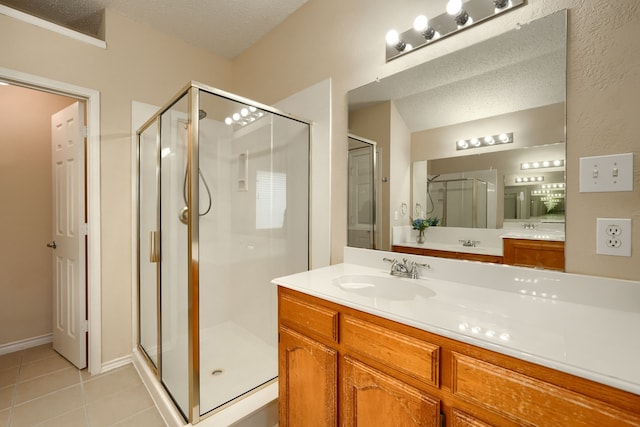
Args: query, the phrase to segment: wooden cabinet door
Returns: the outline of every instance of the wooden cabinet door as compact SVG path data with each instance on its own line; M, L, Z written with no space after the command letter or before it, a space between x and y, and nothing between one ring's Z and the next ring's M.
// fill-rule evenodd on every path
M337 377L338 355L337 351L305 336L285 327L280 327L279 342L279 426L302 427L337 427Z
M342 409L342 419L341 425L345 427L357 426L396 427L424 426L435 427L440 425L440 405L439 400L420 390L406 384L390 376L352 358L347 356L343 358L342 397L341 401Z

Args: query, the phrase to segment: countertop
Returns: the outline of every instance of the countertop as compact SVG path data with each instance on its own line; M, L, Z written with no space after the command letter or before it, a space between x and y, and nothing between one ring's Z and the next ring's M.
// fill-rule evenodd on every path
M429 262L431 266L420 279L407 279L391 276L384 265L377 266L349 263L344 263L274 279L272 283L460 341L585 378L640 395L640 299L640 283L527 269L498 265L415 256L416 260ZM351 275L377 276L403 290L374 298L338 286L339 278ZM602 290L613 292L616 286L620 286L619 292L602 297L597 294ZM391 253L371 250L378 259ZM462 277L479 282L475 284L463 283ZM451 280L442 279L447 273L453 276Z

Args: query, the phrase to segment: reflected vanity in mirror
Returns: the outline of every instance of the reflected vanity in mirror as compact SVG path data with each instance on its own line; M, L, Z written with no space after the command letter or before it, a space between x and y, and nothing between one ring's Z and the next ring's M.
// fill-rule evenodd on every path
M377 204L379 208L380 249L564 270L565 183L566 11L561 11L489 39L356 89L349 92L349 130L361 137L377 141L381 151L389 153L380 164L381 175L388 178L388 182L375 181L381 188ZM418 231L411 229L411 220L417 218L438 218L440 226L427 228L425 243L416 243ZM399 206L390 205L388 200L397 201L392 194L400 194L400 200L410 207L404 216Z

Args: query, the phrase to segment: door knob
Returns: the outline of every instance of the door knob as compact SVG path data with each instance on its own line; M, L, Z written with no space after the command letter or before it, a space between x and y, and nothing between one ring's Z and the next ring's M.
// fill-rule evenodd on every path
M55 240L50 243L47 243L46 246L50 248L56 249L57 246Z

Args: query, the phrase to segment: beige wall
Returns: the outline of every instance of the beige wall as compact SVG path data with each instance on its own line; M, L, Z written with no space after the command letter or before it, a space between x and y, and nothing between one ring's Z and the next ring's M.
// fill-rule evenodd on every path
M234 61L234 91L269 103L324 78L332 78L333 87L332 208L332 262L340 262L346 238L346 140L347 126L346 95L347 91L416 64L435 58L455 49L475 43L515 27L516 23L525 23L565 8L569 10L568 28L567 141L568 216L566 260L567 271L588 274L640 280L640 174L639 119L640 87L637 83L640 58L633 43L640 38L640 3L636 0L620 0L604 3L598 0L531 0L523 7L386 64L384 60L384 35L391 26L406 30L421 7L428 14L441 14L445 3L408 2L402 3L379 0L311 0L285 22ZM628 193L578 193L579 157L635 151L635 191ZM633 254L631 258L595 255L595 226L597 217L625 217L633 219Z
M0 212L0 233L2 237L0 247L0 345L49 334L52 330L52 250L44 246L52 237L51 158L51 115L75 101L69 98L14 86L0 86L0 197L2 201Z
M31 25L0 15L0 66L22 72L100 91L101 122L102 260L102 360L107 362L130 354L132 339L132 307L131 152L131 101L135 100L155 105L163 105L193 79L228 91L231 86L231 62L215 56L130 20L118 14L106 11L106 50L71 39Z

